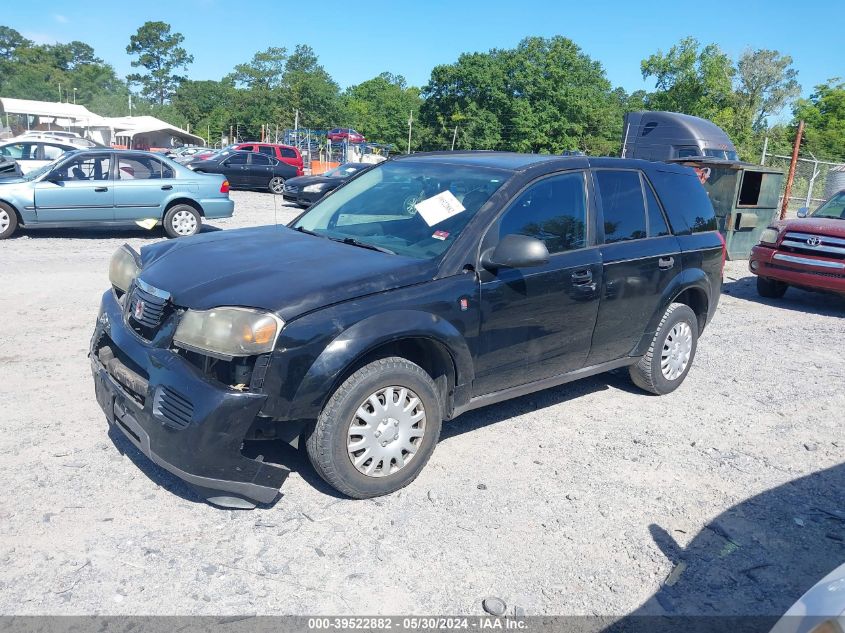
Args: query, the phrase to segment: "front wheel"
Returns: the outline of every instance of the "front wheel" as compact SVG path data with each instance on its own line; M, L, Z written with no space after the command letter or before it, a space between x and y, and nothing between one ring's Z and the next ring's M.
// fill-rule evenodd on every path
M788 288L788 284L779 281L757 276L757 291L759 295L765 298L782 298Z
M648 351L636 364L629 367L631 379L639 387L658 396L672 392L682 383L690 369L696 352L698 335L698 320L692 309L685 304L673 303L668 307L661 320Z
M0 240L10 237L16 230L18 225L16 212L11 207L3 203L0 203Z
M332 394L307 439L306 446L310 460L321 477L341 493L359 499L389 494L407 485L414 480L430 458L439 437L442 419L440 402L434 382L421 367L403 358L389 357L369 363L355 372Z
M270 192L277 195L281 195L284 190L284 184L285 180L278 176L271 179L268 184L268 188Z
M164 229L168 237L173 238L192 236L199 232L201 225L201 217L198 211L192 207L186 204L177 204L170 208L165 215L163 223Z

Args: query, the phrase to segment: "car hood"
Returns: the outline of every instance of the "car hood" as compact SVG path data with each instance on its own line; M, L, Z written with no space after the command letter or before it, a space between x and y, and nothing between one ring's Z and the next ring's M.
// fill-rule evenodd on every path
M824 235L845 239L845 220L841 219L828 219L807 217L777 222L778 229L783 230Z
M320 175L314 175L310 176L304 176L287 179L284 183L294 188L301 188L310 185L319 183L338 184L342 183L343 179L332 178L324 177Z
M273 311L287 321L318 308L362 296L417 283L433 278L436 271L436 263L369 250L294 231L281 225L222 231L168 241L145 247L141 250L142 270L140 277L146 283L169 292L175 305L200 310L223 306L243 306Z

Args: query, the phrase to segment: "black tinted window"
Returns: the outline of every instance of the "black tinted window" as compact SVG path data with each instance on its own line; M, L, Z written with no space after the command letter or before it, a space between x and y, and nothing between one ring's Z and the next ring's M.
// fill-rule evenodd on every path
M263 154L270 156L275 157L276 153L275 148L271 146L259 146L258 151Z
M654 237L669 235L669 230L660 206L650 185L643 176L646 204L647 208L649 236Z
M295 150L288 148L281 148L281 156L285 158L297 158L297 155Z
M604 221L605 243L610 243L643 238L647 236L644 204L639 172L630 171L597 170L595 174L600 193Z
M271 163L271 159L264 155L259 154L255 154L251 157L253 166L254 165L266 166Z
M245 153L236 153L227 159L225 162L226 165L240 165L247 164L248 159L249 155Z
M519 234L537 238L543 241L551 254L584 247L586 243L587 208L583 172L575 172L547 178L525 190L508 210L500 221L499 238L509 234Z
M649 176L663 205L673 232L677 235L706 231L717 230L716 219L713 207L708 196L695 173L692 169L688 169L683 172L667 171L660 169L649 170Z

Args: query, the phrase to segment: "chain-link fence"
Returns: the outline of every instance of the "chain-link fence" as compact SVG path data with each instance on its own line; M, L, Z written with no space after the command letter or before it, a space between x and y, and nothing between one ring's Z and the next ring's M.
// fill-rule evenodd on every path
M799 208L806 207L814 210L835 193L845 188L845 164L821 160L812 155L799 157L796 166L793 184L789 200L787 214L794 216ZM762 164L782 170L786 177L791 161L791 156L766 153L763 156ZM784 191L781 191L780 205ZM787 180L784 176L784 187Z

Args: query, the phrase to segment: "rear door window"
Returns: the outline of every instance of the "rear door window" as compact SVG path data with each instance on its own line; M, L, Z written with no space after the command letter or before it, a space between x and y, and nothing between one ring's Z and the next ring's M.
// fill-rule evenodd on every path
M298 158L297 154L295 150L291 148L281 148L281 156L284 158Z
M639 172L635 171L607 170L595 170L595 179L599 189L604 223L605 243L609 244L617 242L641 239L648 236L642 187Z
M249 154L240 152L234 154L227 159L224 164L227 165L244 165L248 163Z
M260 154L255 154L251 156L251 164L261 166L267 166L271 164L271 159L267 156Z

